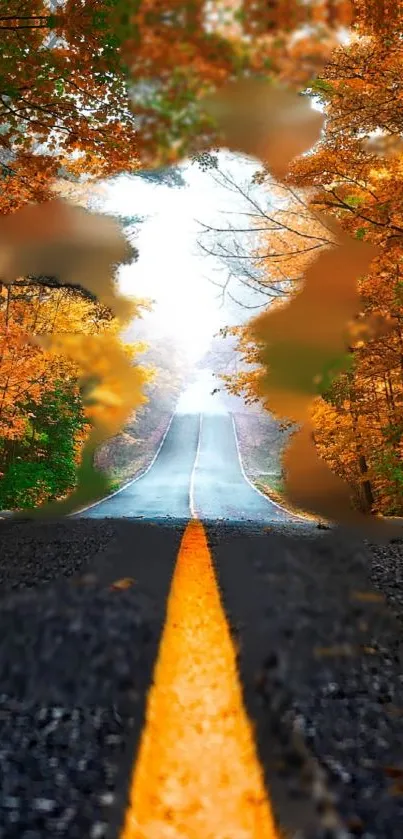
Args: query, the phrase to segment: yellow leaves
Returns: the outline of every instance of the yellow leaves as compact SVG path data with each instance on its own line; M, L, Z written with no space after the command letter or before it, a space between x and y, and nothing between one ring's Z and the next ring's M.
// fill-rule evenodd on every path
M374 180L387 180L391 178L391 172L387 168L383 167L373 168L369 170L369 177ZM375 150L373 146L369 146L370 152Z
M373 311L358 320L352 321L348 326L349 341L351 346L358 348L365 346L366 342L373 339L388 336L397 325L397 321L388 314L383 314L380 312Z
M82 385L87 386L87 392L84 398L86 406L86 414L94 426L93 438L99 442L117 433L136 407L147 400L142 390L149 377L144 367L132 365L115 335L106 333L99 335L64 335L42 336L31 339L38 345L52 353L65 355L77 364Z
M4 283L9 283L19 277L31 275L56 277L60 284L80 285L94 295L112 310L113 314L124 322L136 313L135 305L117 293L114 285L112 273L117 264L126 261L130 254L130 248L118 224L113 220L104 216L90 213L81 207L75 207L59 199L39 205L28 205L9 216L2 217L0 221L0 273Z
M71 373L77 372L83 389L86 414L93 427L83 451L77 491L63 505L65 509L81 500L87 503L105 490L106 485L92 465L94 450L106 438L117 433L136 408L146 400L142 389L151 376L143 367L132 363L141 346L134 347L129 354L121 344L118 331L126 321L139 311L139 305L123 297L115 289L113 273L118 263L127 260L130 255L130 248L118 224L105 216L93 214L57 199L42 205L26 207L0 220L0 273L5 283L11 283L19 277L29 275L50 277L61 284L77 285L87 290L115 315L108 332L97 335L99 306L87 301L72 299L72 294L61 289L38 298L39 305L30 311L31 290L27 284L26 292L28 299L23 312L26 321L25 330L21 328L24 319L17 319L16 337L9 374L11 379L18 338L26 341L31 331L30 344L47 352L37 354L30 347L30 362L39 357L43 361L41 375L49 371L48 356L65 359L65 366L72 365ZM30 398L40 398L40 385L35 389L31 381L29 392ZM8 387L8 398L20 396L20 392ZM61 504L50 505L47 512L60 512Z
M342 478L330 471L328 463L322 459L314 440L315 428L312 415L315 393L315 380L325 366L346 351L346 325L359 312L360 302L356 281L357 277L365 272L376 253L374 246L352 240L335 222L325 221L337 238L337 246L323 252L306 272L302 289L285 305L270 308L249 324L248 329L258 348L257 361L262 367L257 391L264 398L266 407L279 418L284 416L302 425L298 432L293 436L282 458L285 475L286 497L294 507L305 510L328 520L351 525L363 526L374 534L389 535L389 528L385 523L356 512L351 506L351 490ZM366 333L387 334L390 325L383 317L375 314L360 325Z
M287 305L266 311L251 323L250 331L261 348L260 355L261 361L269 371L264 380L264 387L270 389L270 401L275 411L281 413L298 422L307 418L314 391L313 379L321 370L326 362L345 350L344 332L347 320L355 314L359 307L359 296L354 282L358 274L363 272L377 251L372 246L355 242L348 237L337 224L332 222L332 227L338 238L338 247L324 251L306 272L304 285Z

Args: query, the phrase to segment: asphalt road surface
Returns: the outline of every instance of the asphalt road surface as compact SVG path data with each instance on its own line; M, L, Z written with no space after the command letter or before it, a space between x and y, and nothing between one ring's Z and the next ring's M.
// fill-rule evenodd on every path
M319 531L288 515L253 489L243 474L230 414L182 413L175 415L156 460L147 474L110 498L71 518L39 522L7 520L0 522L0 839L121 839L132 774L145 721L146 700L166 618L166 604L183 535L191 516L203 521L221 598L236 647L245 707L255 726L256 745L276 817L288 836L300 839L401 839L403 819L403 610L401 545L374 546L344 531Z
M144 518L153 520L186 519L193 514L204 521L211 520L252 521L256 523L268 523L276 521L290 521L296 519L259 493L246 479L241 462L233 420L231 414L222 412L217 414L175 413L156 460L144 476L136 479L121 491L82 512L81 516L93 518L114 517Z

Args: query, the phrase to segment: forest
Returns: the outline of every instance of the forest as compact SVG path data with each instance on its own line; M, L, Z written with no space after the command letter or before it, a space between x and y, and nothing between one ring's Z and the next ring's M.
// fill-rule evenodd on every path
M259 245L245 255L251 272L243 278L266 295L261 312L233 330L244 369L224 378L228 389L262 405L286 423L305 423L321 461L346 485L353 508L365 513L403 515L403 236L402 11L392 0L289 0L204 3L178 0L69 0L59 3L36 0L0 0L0 116L0 509L22 509L64 499L80 482L80 466L99 444L117 433L154 392L152 379L161 367L157 347L145 363L143 343L124 343L119 336L122 323L140 318L149 301L136 299L126 306L117 291L113 273L118 265L138 258L121 221L93 213L91 200L98 183L122 173L143 173L150 178L188 158L205 170L216 166L215 150L226 148L256 157L256 180L267 192L271 211L251 208L250 221ZM315 270L321 274L321 287L310 306L299 304L303 283ZM342 341L319 338L321 318L330 336L337 311L346 326ZM347 262L328 263L344 246L359 298L344 286ZM274 324L292 300L294 307L281 340ZM57 267L72 247L75 255L65 272ZM98 494L111 486L108 477L96 485ZM56 257L48 242L54 236ZM304 327L311 343L301 336Z

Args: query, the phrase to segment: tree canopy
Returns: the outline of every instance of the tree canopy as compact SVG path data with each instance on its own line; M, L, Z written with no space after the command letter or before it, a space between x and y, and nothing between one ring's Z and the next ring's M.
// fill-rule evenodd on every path
M317 372L316 385L317 397L312 408L313 428L317 451L336 475L345 480L356 508L365 512L379 510L385 513L402 513L403 361L401 273L403 233L402 198L403 179L402 156L403 125L401 117L403 49L396 8L384 3L382 17L378 15L380 4L358 4L365 13L360 35L334 51L326 67L309 88L321 101L325 117L324 129L320 140L310 152L294 161L285 180L286 188L306 195L309 211L323 220L334 218L352 242L357 240L376 248L369 265L358 277L358 293L356 311L346 328L345 348ZM250 369L229 382L230 387L246 394L249 399L265 400L269 409L275 410L269 385L270 371L267 350L271 319L264 314L239 331L239 350ZM285 230L281 237L292 266L286 273L291 280L293 272L293 244ZM273 230L262 233L261 246L275 249L279 234ZM330 308L330 279L323 275L323 304ZM263 282L271 283L276 275L268 260L263 269ZM271 184L271 173L262 171L261 182ZM312 324L312 337L317 325Z
M285 312L274 306L249 325L243 346L256 362L253 387L269 408L304 422L316 388L322 395L321 410L347 411L357 449L355 458L368 500L375 487L397 485L400 453L400 254L402 238L401 117L402 9L394 0L320 0L310 3L286 0L207 4L202 0L75 0L50 5L40 0L0 0L0 25L3 47L0 58L0 243L4 344L21 341L28 311L16 318L18 288L30 308L30 283L44 287L55 301L62 284L96 297L122 324L142 309L117 294L113 275L117 264L133 255L120 231L105 219L53 198L61 183L84 186L124 171L155 182L178 183L179 171L165 169L190 156L203 167L216 166L215 149L223 147L259 158L264 178L273 177L284 190L307 190L304 217L297 219L292 202L270 216L261 240L264 253L254 255L267 269L267 288L285 273L287 282L305 281ZM142 387L148 377L117 341L116 332L89 336L82 328L75 334L32 335L31 345L52 357L64 354L90 392L85 415L94 424L90 443L81 466L85 473L95 444L117 428L144 398ZM371 398L371 440L377 441L388 425L388 456L378 463L364 450L362 425L372 385L364 385L369 369L379 371L379 382ZM348 342L355 363L344 370L343 401L339 403L332 376L346 354L340 334L348 315L356 321ZM297 457L313 451L307 422L290 455L295 477ZM314 240L319 224L329 228L341 249ZM324 119L311 109L309 97L315 95L324 105ZM354 271L360 273L361 311L353 285ZM44 399L33 381L26 400ZM326 289L318 283L321 266L328 274ZM318 340L326 326L332 341ZM14 375L11 361L4 394ZM332 465L345 476L347 472L336 459ZM315 330L308 324L315 310ZM321 255L311 261L311 248ZM298 365L291 361L298 347Z

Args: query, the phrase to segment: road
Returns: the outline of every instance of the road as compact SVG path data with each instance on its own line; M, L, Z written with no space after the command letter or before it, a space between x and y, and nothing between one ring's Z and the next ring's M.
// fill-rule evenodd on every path
M400 595L402 548L369 548L345 533L308 528L255 490L244 475L231 413L205 401L202 413L188 397L180 402L155 460L146 474L110 497L76 515L56 521L5 520L1 522L0 589L0 839L165 839L242 837L256 839L275 836L271 830L249 825L265 801L258 783L248 786L256 769L242 718L242 700L250 721L268 800L285 835L314 839L360 836L370 839L400 839L403 816L401 745L403 741L402 606ZM146 768L135 787L133 770L141 761L141 738L148 729L152 738L144 748ZM147 711L150 685L159 683L153 719ZM236 670L228 641L229 631L237 654ZM142 829L130 828L131 818L142 820Z
M242 467L232 415L226 411L215 413L175 413L154 463L143 477L136 479L121 491L82 512L81 516L93 518L115 517L119 518L172 519L185 520L194 515L204 521L225 519L231 521L269 523L276 521L293 521L294 517L260 494L247 480Z
M83 839L134 839L122 833L131 777L145 723L145 703L167 618L166 607L187 524L133 519L69 518L57 522L1 521L0 698L0 839ZM303 839L347 839L343 831L320 832L328 813L325 795L335 794L338 814L353 836L400 839L403 814L403 797L400 792L403 694L401 624L403 604L396 621L402 553L398 546L389 560L380 552L373 557L360 544L325 531L301 541L299 535L280 537L276 526L259 534L245 523L197 522L206 532L222 604L238 651L238 663L246 710L254 725L256 746L274 809L288 836L304 828ZM223 717L216 716L205 685L207 663L213 693L229 674L224 648L225 624L218 625L212 609L199 594L201 580L193 570L180 584L174 613L168 622L173 633L183 629L168 651L165 673L174 682L167 686L172 697L183 694L173 718L179 736L184 709L196 710L206 701L214 728L207 757L212 761L217 736L220 743L232 697L219 694ZM172 832L172 816L154 826L150 809L147 830L133 835L138 839L157 839L211 836L207 831ZM172 754L160 739L152 770L158 773L162 757L172 767ZM188 718L182 734L202 732L206 720ZM226 801L236 801L230 775L222 766L227 779ZM240 835L256 839L255 832L220 832L214 839ZM189 661L187 638L194 644L202 631L194 657ZM198 757L194 788L196 804L200 766ZM164 804L173 794L166 788L158 803ZM182 562L182 573L192 561L191 555ZM162 785L154 779L150 794ZM185 678L193 665L192 683Z

